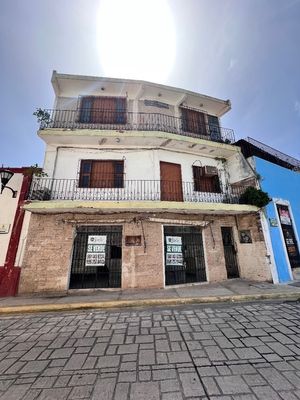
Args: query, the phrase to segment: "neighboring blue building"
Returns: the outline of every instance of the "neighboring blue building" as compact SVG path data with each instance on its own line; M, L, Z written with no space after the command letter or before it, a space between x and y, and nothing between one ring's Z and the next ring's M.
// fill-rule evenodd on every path
M300 161L286 155L270 147L251 138L244 140L240 140L236 144L240 146L243 154L261 177L260 183L262 190L268 193L272 200L266 208L266 214L275 264L275 270L272 271L274 282L284 283L296 279L300 279L300 255L299 251L300 215Z

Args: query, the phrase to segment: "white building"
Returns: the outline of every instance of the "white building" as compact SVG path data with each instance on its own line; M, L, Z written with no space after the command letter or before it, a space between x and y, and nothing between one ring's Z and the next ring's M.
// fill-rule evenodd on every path
M247 185L256 185L255 174L238 147L231 144L234 140L233 130L220 127L220 117L230 110L230 102L176 88L140 81L57 74L54 70L52 80L55 96L54 109L40 112L41 125L37 135L46 143L44 170L48 176L44 178L35 178L30 195L31 202L24 207L31 215L28 240L20 284L20 292L63 291L70 289L106 287L162 287L166 285L218 281L235 277L263 280L270 280L270 270L258 210L255 206L239 204L239 197Z

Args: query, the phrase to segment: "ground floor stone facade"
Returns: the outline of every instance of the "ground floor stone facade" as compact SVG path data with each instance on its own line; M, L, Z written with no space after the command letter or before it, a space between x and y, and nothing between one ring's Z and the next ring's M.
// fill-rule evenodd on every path
M222 235L222 228L231 228L233 239L233 252L236 258L238 271L238 276L242 278L262 281L271 280L270 266L259 217L257 213L238 215L193 215L153 213L117 213L106 215L73 213L55 214L44 214L32 213L30 222L19 287L19 294L38 292L63 292L69 289L72 272L72 257L74 260L74 240L77 234L78 227L117 226L121 227L120 273L121 277L120 284L121 288L160 288L165 286L165 255L164 226L171 226L192 227L201 233L202 240L201 249L206 278L207 282L216 282L226 280L228 276L227 260L225 256L224 239ZM80 259L85 260L85 254L79 254ZM193 260L193 255L188 258Z

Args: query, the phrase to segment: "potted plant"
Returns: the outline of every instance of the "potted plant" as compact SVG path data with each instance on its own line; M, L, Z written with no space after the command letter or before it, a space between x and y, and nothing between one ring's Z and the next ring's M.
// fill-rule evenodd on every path
M253 205L260 208L265 207L271 200L269 197L268 193L254 187L247 187L245 191L240 197L240 204L244 204Z

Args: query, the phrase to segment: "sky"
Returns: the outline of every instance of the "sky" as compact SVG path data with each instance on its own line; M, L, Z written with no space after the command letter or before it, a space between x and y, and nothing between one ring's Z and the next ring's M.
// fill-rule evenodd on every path
M50 81L53 70L62 73L142 79L194 91L211 96L231 100L232 110L221 119L221 126L233 129L237 140L249 136L300 160L300 0L1 0L0 9L0 114L1 118L0 165L13 167L43 164L45 146L42 140L38 138L36 118L32 115L36 108L53 108L54 94Z

